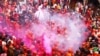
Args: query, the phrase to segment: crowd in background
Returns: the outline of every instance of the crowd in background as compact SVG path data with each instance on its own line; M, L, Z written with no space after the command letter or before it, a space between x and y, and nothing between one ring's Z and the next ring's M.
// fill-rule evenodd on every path
M52 53L50 54L46 54L42 47L41 46L37 47L39 48L39 51L37 52L30 52L32 51L27 48L29 47L24 46L24 43L20 41L22 40L20 39L15 39L14 36L12 36L4 32L0 32L0 51L0 56L100 56L100 8L98 5L97 7L90 3L89 5L87 2L83 2L85 3L78 1L76 2L74 8L72 4L72 9L71 6L71 0L51 0L53 1L49 0L44 1L42 0L28 0L24 2L21 1L23 0L0 0L0 21L0 25L5 25L6 22L6 24L7 27L12 27L12 26L16 27L13 29L15 30L19 28L24 25L27 25L26 28L30 26L29 23L32 23L30 22L34 21L33 16L36 11L37 11L39 6L43 5L42 9L43 8L45 8L51 10L51 14L52 12L55 13L62 13L62 14L67 12L70 11L76 11L78 12L85 17L86 17L85 21L86 25L87 26L89 31L90 31L90 33L86 41L80 46L79 50L78 50L74 53L73 54L73 50L67 50L66 52L62 52L59 50L55 48L52 48ZM5 23L2 23L1 22L2 21L4 21L5 20ZM0 28L0 31L1 31L2 28ZM40 43L39 43L40 45L42 44Z

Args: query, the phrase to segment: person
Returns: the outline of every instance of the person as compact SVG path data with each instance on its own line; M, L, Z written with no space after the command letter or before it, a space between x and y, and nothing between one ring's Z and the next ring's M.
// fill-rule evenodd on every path
M11 42L10 43L9 41L8 46L7 56L14 56L14 48Z
M66 3L67 9L71 8L70 7L70 4L71 0L67 0Z
M78 49L74 55L75 56L81 56L80 50L79 52Z
M0 56L3 52L2 45L2 40L0 40Z
M74 56L73 50L71 49L70 49L66 52L65 56Z

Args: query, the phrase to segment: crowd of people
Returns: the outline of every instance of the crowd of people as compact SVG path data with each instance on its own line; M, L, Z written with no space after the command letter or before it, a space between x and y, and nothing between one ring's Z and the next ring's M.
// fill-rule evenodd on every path
M92 4L84 3L86 4L80 3L82 2L77 2L75 5L74 9L71 9L70 6L70 1L72 0L63 0L59 1L57 0L53 0L51 1L47 0L43 2L44 1L40 0L40 2L37 0L29 0L22 2L23 1L11 0L0 0L0 56L100 56L100 8L98 7L96 7ZM47 54L45 51L43 46L40 46L43 44L38 41L37 40L38 44L37 42L38 47L36 47L40 50L36 51L33 51L28 48L30 47L25 46L23 42L21 40L23 39L18 38L18 39L12 34L8 34L11 33L13 31L15 31L19 29L24 26L24 28L28 28L30 27L30 23L33 22L39 23L38 20L37 21L35 17L34 19L34 14L38 9L39 6L42 6L43 10L45 8L50 10L50 13L61 13L63 14L68 12L69 11L75 11L79 13L86 18L85 21L86 27L87 25L88 30L85 31L89 31L88 36L86 40L86 41L83 42L79 49L75 52L74 53L72 49L67 50L64 52L63 52L56 48L52 48L52 52L51 54ZM10 30L7 29L9 28ZM15 32L14 34L16 34Z

